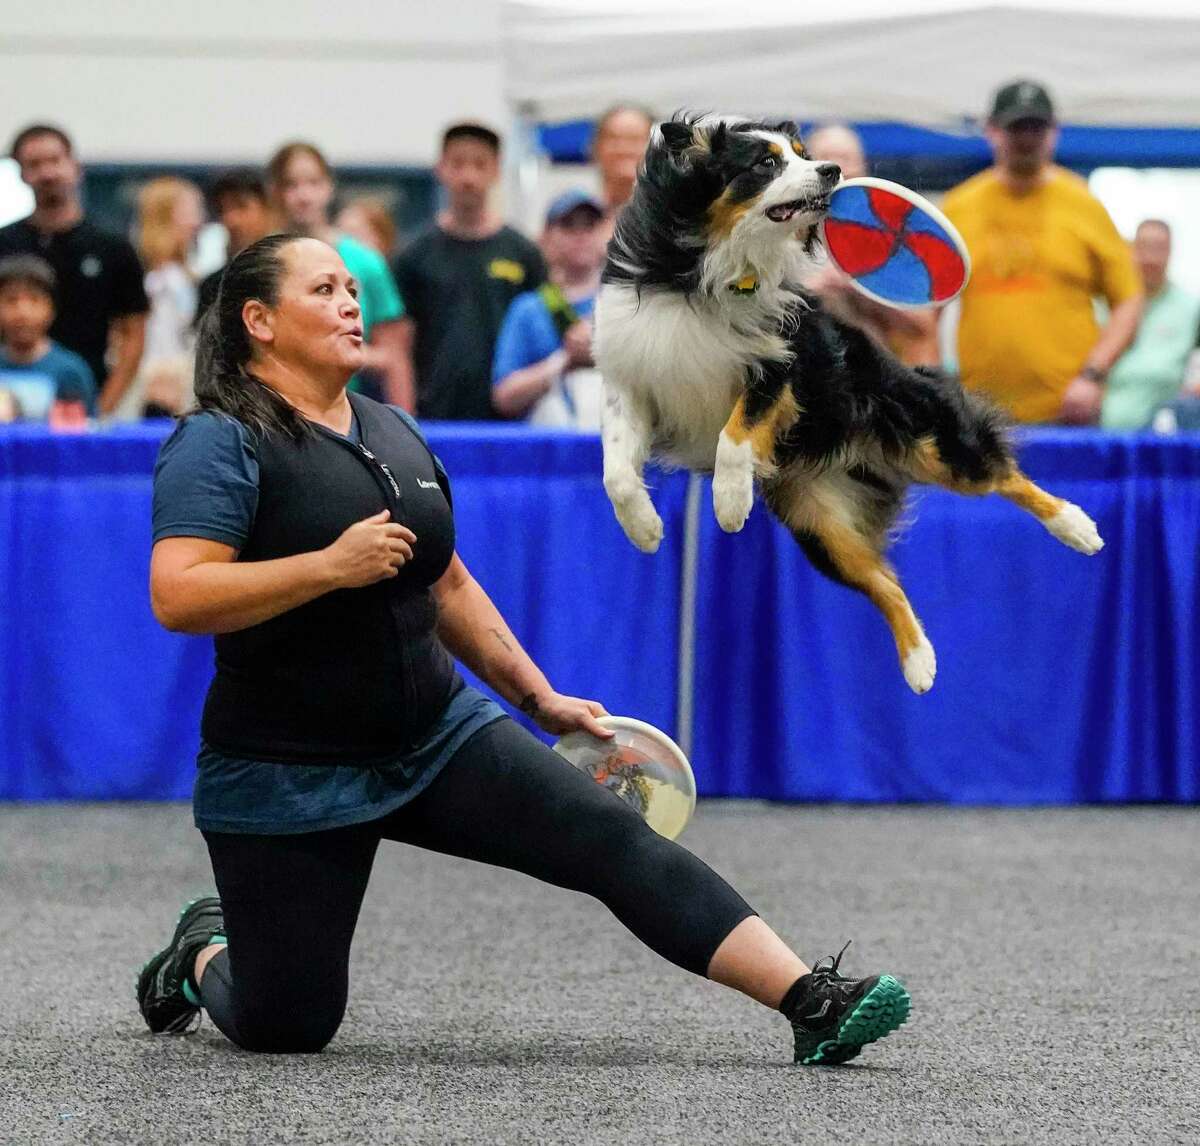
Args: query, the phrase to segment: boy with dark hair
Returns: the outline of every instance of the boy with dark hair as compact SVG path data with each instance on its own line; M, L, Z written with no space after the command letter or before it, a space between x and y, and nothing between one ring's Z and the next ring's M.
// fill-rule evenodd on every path
M242 250L272 232L275 228L264 176L259 170L249 167L241 167L222 172L211 186L208 197L212 212L228 233L227 262ZM203 279L198 290L197 320L215 299L224 270L223 266Z
M0 259L0 388L21 418L44 421L67 406L79 415L94 409L95 387L91 371L84 359L47 337L54 318L54 272L47 262L34 256L20 255Z
M47 124L32 124L16 134L10 152L19 165L21 178L33 192L35 205L32 215L0 229L0 255L35 255L49 263L54 273L54 323L49 335L85 360L98 388L97 406L101 415L113 412L133 380L142 357L149 304L144 287L144 271L130 241L95 227L84 216L80 192L82 172L69 137L61 129ZM110 341L114 352L108 362Z
M540 286L546 279L545 263L535 245L501 219L489 206L489 195L500 179L500 136L480 123L457 123L446 129L435 173L446 193L446 206L433 223L402 252L393 268L408 313L402 323L414 364L419 416L432 419L487 420L494 418L491 390L492 359L496 338L508 306L517 295Z

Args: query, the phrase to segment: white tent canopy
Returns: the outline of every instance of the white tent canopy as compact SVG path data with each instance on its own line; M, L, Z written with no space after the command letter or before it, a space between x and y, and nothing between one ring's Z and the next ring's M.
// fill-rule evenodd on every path
M1200 127L1200 0L1012 0L991 4L952 0L843 0L835 6L794 0L744 0L741 5L697 0L507 0L503 12L506 93L522 117L548 123L588 117L616 101L639 102L663 113L686 107L813 120L835 118L864 122L898 120L951 130L985 114L989 92L1011 78L1033 77L1050 87L1062 121L1076 124Z

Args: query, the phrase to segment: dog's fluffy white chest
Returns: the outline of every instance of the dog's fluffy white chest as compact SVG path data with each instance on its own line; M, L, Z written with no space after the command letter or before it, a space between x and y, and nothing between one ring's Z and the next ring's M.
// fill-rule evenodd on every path
M719 436L744 386L746 366L755 358L756 340L738 334L723 317L673 291L644 291L640 300L632 286L604 284L597 303L595 357L606 384L646 412L653 429L656 455L694 470L712 470Z

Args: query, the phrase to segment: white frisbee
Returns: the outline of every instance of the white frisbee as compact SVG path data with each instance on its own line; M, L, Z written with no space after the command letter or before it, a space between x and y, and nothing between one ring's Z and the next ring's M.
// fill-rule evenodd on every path
M638 811L652 828L668 839L678 838L690 820L696 806L696 787L693 773L685 754L671 738L654 726L630 717L602 716L597 722L616 733L611 740L603 740L583 731L570 732L554 745L555 750L572 764L612 791Z

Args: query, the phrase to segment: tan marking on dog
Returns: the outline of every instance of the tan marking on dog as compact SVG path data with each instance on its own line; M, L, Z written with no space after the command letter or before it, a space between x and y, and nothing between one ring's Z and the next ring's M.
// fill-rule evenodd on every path
M992 480L976 482L956 477L942 459L933 440L928 438L921 440L910 456L911 470L916 480L939 485L961 494L980 495L995 492L1044 521L1055 516L1066 504L1063 500L1042 490L1014 465L1005 473Z
M955 476L941 457L933 438L924 438L919 441L909 455L909 469L912 476L917 481L928 484L935 484L959 493L981 495L991 492L996 484L992 481L974 482Z
M727 238L738 222L757 201L757 197L740 202L733 202L728 187L709 209L710 234L719 238Z
M840 523L825 518L811 530L821 541L834 564L847 582L861 590L881 612L892 633L901 663L920 643L922 634L919 623L895 572L879 552L854 530Z
M783 158L783 150L780 145L772 141L768 142L768 148L771 153L780 158Z
M1014 467L1007 477L996 485L996 492L1032 514L1040 520L1045 521L1053 517L1063 509L1067 503L1043 490L1022 473Z
M825 486L821 480L793 480L786 474L770 497L771 508L789 529L813 534L822 542L831 560L847 583L860 591L880 610L892 633L901 665L922 641L922 630L898 577L881 553L886 536L867 536L865 523L859 520L857 505Z
M796 155L802 158L806 157L806 150L803 144L797 139L791 139L791 145L792 149Z
M745 396L740 396L723 430L736 445L749 440L757 463L766 464L773 460L775 443L781 433L793 425L799 416L799 409L790 387L784 387L774 403L752 423L747 421L745 411Z

